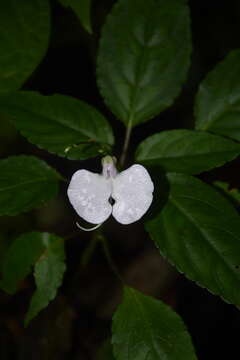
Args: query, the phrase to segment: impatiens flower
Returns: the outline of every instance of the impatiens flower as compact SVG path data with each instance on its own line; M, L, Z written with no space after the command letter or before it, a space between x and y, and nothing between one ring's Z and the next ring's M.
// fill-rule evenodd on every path
M142 165L136 164L118 174L115 165L115 159L109 156L105 156L102 160L103 169L101 174L94 173L83 169L74 173L70 182L67 193L70 201L73 207L79 216L88 222L94 224L102 224L112 214L117 221L122 224L129 224L138 220L143 216L150 206L153 198L153 194L154 187L148 172Z

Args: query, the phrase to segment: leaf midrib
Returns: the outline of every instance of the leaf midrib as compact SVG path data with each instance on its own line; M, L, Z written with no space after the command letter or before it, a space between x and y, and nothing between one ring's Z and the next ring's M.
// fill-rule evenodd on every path
M152 350L153 348L155 353L159 358L159 354L158 350L155 345L154 337L151 324L150 323L143 307L140 301L136 295L135 292L130 289L132 295L135 301L139 308L146 325L146 327L145 327L149 335L149 337L151 341L152 345ZM161 338L162 341L166 341L165 339ZM150 349L149 351L151 351Z
M8 190L17 188L23 186L31 184L34 184L48 182L55 182L57 181L53 178L50 179L46 178L41 178L37 180L26 181L21 183L20 183L12 185L2 188L0 188L0 192Z
M219 155L227 153L239 153L240 155L240 147L239 150L229 150L216 152L209 152L193 155L178 155L174 156L158 157L152 157L138 158L139 161L143 161L160 160L158 161L165 160L171 160L183 158L186 159L192 159L204 156L215 155Z
M138 92L139 92L140 86L139 86L141 79L141 70L146 61L146 51L148 50L149 46L146 44L142 44L138 42L138 45L141 46L141 50L139 52L138 57L139 59L137 68L136 79L135 83L132 87L131 95L130 110L129 108L128 124L126 125L130 126L134 125L135 121L136 111L135 112L136 105L135 105ZM146 30L151 22L153 7L150 5L149 11L146 18L147 18L146 22L144 25L145 29L145 33L148 31Z
M93 136L93 135L88 133L88 132L73 126L72 124L66 124L53 117L47 117L41 113L40 114L32 110L27 110L27 113L33 116L36 116L42 118L46 121L50 121L57 124L59 127L59 125L68 130L76 131L76 132L81 134L88 138L92 138ZM15 120L16 118L14 115L14 120L13 120L14 122L21 132L29 133L29 136L31 136L31 133L22 129L21 127L18 127L18 120ZM21 111L26 112L26 110L25 108L18 105L17 108Z
M202 129L200 130L207 131L213 129L215 124L218 120L220 118L225 114L233 112L240 112L240 110L234 108L239 101L240 101L240 96L234 103L230 103L229 100L229 95L228 93L225 97L225 104L227 104L225 108L221 108L221 109L214 117L213 112L211 109L209 116L208 114L208 120L205 122L202 121L201 110L196 114L196 125L197 129ZM214 99L214 102L216 102L216 99ZM209 89L207 89L208 91L209 93ZM197 109L198 111L198 106ZM203 124L202 126L200 125ZM199 126L198 124L199 122Z

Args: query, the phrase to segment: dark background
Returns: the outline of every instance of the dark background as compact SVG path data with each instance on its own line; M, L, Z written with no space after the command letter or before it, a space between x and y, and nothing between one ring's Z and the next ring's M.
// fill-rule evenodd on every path
M97 359L97 351L110 336L111 320L112 314L121 298L121 286L108 263L101 247L97 246L88 263L83 266L91 235L78 231L75 226L76 216L66 197L66 185L62 185L60 196L42 208L20 216L0 218L1 233L0 238L0 248L2 257L7 246L19 234L26 231L36 230L53 232L66 237L67 269L63 284L58 296L31 324L27 329L23 329L23 321L34 286L33 278L29 277L15 296L9 296L0 292L0 359L59 359ZM104 229L109 242L113 260L128 284L146 293L162 299L171 306L181 315L191 334L199 360L239 358L240 315L238 310L195 284L176 272L167 262L162 259L145 232L141 222L125 227L110 219ZM59 93L73 96L86 101L100 109L111 120L116 140L115 155L119 157L124 138L125 127L114 118L104 105L96 86L95 69L98 39L101 27L113 1L107 0L98 1L93 1L92 18L94 35L90 36L82 28L77 18L70 9L63 8L56 2L52 0L52 29L50 45L46 57L25 85L25 89L37 90L45 94ZM144 125L136 127L133 131L128 163L132 163L132 154L136 145L147 136L165 129L193 127L193 102L199 83L211 69L233 49L240 47L240 2L236 0L217 2L191 0L189 4L191 9L193 46L192 63L184 88L172 107ZM98 158L83 162L62 159L36 148L19 135L9 122L1 120L0 127L0 156L4 157L14 154L33 154L44 159L68 178L78 169L83 167L93 171L100 171L100 162ZM239 161L235 161L219 169L200 176L209 183L216 179L228 181L232 186L239 186ZM101 359L111 359L106 355L102 355Z

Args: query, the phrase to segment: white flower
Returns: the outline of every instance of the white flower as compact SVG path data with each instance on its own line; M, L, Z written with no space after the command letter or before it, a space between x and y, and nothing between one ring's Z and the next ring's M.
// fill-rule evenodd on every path
M74 173L70 182L67 193L70 201L73 207L76 211L78 215L88 222L94 224L102 224L112 214L117 221L122 224L130 224L140 219L146 212L150 206L153 198L153 194L154 187L149 174L145 168L141 165L136 164L118 174L115 165L115 159L107 155L102 161L103 169L102 174L96 174L84 169L78 171Z

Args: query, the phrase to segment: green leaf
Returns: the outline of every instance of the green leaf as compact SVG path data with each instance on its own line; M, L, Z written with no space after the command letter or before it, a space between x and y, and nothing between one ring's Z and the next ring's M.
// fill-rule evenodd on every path
M91 0L59 0L62 5L67 7L71 7L72 9L76 14L85 30L89 32L90 33L92 33L91 20Z
M23 156L13 156L3 160L0 160L0 215L13 215L30 210L33 208L41 206L48 200L57 195L58 189L58 182L61 178L59 174L43 161L31 156Z
M59 95L43 96L36 92L17 92L4 97L0 97L0 114L8 117L12 120L23 136L27 137L30 142L53 153L72 159L85 159L91 156L97 156L110 149L114 141L112 131L110 126L104 117L96 109L85 103L76 99L67 96Z
M196 99L195 106L196 128L202 130L206 130L233 138L240 141L240 59L240 50L234 50L220 63L216 66L214 70L210 72L201 84Z
M58 289L62 283L64 273L66 268L65 263L64 240L52 234L44 233L42 236L42 241L44 245L45 250L35 265L34 274L37 289L33 295L28 312L25 319L25 326L43 309L48 305L50 301L54 299L56 295Z
M180 317L169 307L160 301L148 296L146 296L135 290L130 288L125 288L123 302L119 307L113 318L113 336L112 340L114 352L116 360L157 360L161 359L168 360L196 360L196 358L190 337Z
M14 294L18 290L20 283L31 271L32 267L43 252L44 246L42 240L43 234L35 232L27 233L20 236L12 243L5 254L4 259L2 266L2 279L0 285L2 289L10 294Z
M110 339L108 339L105 342L97 352L96 356L96 360L115 360L115 356L114 358L113 353L112 345Z
M27 325L43 308L47 306L49 302L55 298L58 287L61 285L65 268L65 263L64 240L52 234L35 232L23 234L12 243L7 252L2 265L2 279L0 283L1 288L11 294L15 293L18 289L20 283L26 276L30 274L32 268L35 264L35 269L34 273L37 287L37 289L32 298L29 310L25 320L25 325Z
M213 293L220 296L226 301L234 304L240 307L240 293L239 289L240 281L240 219L237 212L228 200L212 187L195 178L186 175L176 174L168 174L168 178L170 185L170 190L168 200L162 211L154 218L146 223L146 228L161 253L181 272L185 273L189 279L193 280Z
M235 188L230 188L230 185L227 183L220 181L216 181L212 184L217 188L230 199L231 199L235 206L239 207L240 203L240 194L239 189Z
M44 56L48 46L50 27L50 14L48 0L27 0L22 1L16 0L0 1L0 22L1 26L0 33L0 93L15 90L21 87L38 65Z
M168 131L164 131L149 137L141 143L137 149L136 156L136 160L146 165L158 165L170 172L178 172L190 174L195 174L203 172L222 165L226 162L232 160L240 154L240 145L232 141L219 136L210 134L205 132L190 130L172 130Z
M190 61L191 46L189 16L188 7L182 1L176 0L167 1L163 0L130 0L120 0L114 6L103 29L98 58L98 85L106 103L115 115L128 126L133 126L150 119L171 105L173 101L179 93L183 82L185 80Z

